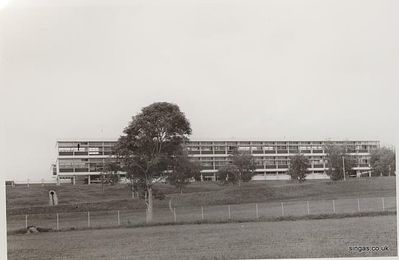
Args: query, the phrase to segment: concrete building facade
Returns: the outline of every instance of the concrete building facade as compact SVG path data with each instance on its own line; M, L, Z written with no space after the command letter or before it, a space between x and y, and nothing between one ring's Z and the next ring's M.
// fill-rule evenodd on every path
M230 162L230 156L234 150L242 151L246 151L253 155L256 165L256 174L252 180L287 180L291 178L287 173L292 156L299 153L303 154L309 159L310 165L308 179L320 179L329 178L326 173L328 169L325 147L329 144L344 146L347 152L356 159L357 165L353 168L357 176L371 170L370 163L370 154L372 150L379 148L379 141L234 141L230 140L224 141L199 141L193 140L184 144L191 159L200 163L201 167L202 180L217 180L217 170ZM79 182L92 183L98 180L100 175L103 171L106 161L115 160L112 149L116 142L115 140L101 141L92 141L88 140L80 141L72 140L70 141L58 141L56 146L57 154L57 160L53 167L53 175L59 180L69 180L73 183ZM120 172L122 178L125 174Z

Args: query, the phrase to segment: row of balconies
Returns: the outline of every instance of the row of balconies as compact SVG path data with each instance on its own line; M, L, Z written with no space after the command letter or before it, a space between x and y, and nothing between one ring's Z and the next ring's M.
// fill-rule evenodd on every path
M377 141L190 141L186 144L196 146L196 145L209 146L216 145L221 146L230 145L234 146L245 145L252 145L256 146L265 145L320 145L331 144L344 145L353 146L355 145L360 146L377 145L380 143Z
M59 156L98 156L111 155L114 153L110 150L89 151L85 150L85 151L58 151ZM295 154L299 152L299 150L283 149L275 149L271 150L252 150L251 153L254 154ZM205 154L203 155L212 154L232 154L234 150L189 150L188 153L193 155L198 154ZM314 153L320 154L324 153L324 150L316 149L311 150L301 150L300 152L305 154ZM368 150L359 150L351 149L346 151L349 153L368 153Z
M97 167L99 168L60 168L59 171L60 173L75 172L101 172L103 168ZM265 168L263 167L257 167L257 169L289 169L289 165L265 165ZM215 166L208 165L210 166L201 166L202 171L203 170L216 170L222 166ZM328 167L329 166L323 167L325 166L321 164L319 165L312 165L314 166L309 169L327 169ZM360 164L356 166L359 167L369 167L369 165L367 164Z
M299 150L252 150L252 154L286 154L290 153L291 154L295 154L299 153ZM188 151L188 153L193 155L198 154L205 154L203 155L212 154L231 154L234 152L230 150L226 151L228 152L219 150L215 151L211 151L205 150L207 151ZM301 150L301 153L309 154L310 153L321 154L326 153L322 150ZM346 152L351 153L367 153L370 151L366 150L349 150Z
M88 152L59 152L59 156L102 156L113 155L113 152L109 151L105 151L103 152L90 153ZM299 151L277 150L266 150L264 151L252 151L252 154L297 154L298 152ZM226 153L226 151L189 151L189 154L194 155L199 155L220 154L231 154L233 153L229 151ZM318 154L322 154L325 152L322 150L304 150L300 152L302 153L309 154L309 153ZM364 151L359 151L359 153L368 153L367 149ZM349 153L353 153L355 152L351 152Z
M89 152L79 151L77 152L59 152L59 156L86 156L93 155L91 156L107 155L111 155L114 153L111 151L102 151L93 153Z

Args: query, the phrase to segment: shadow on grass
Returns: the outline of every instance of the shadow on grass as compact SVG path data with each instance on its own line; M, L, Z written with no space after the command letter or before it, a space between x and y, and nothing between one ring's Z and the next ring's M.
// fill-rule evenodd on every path
M131 225L110 226L96 227L88 228L90 227L77 228L73 227L69 228L65 228L58 230L50 228L37 227L38 233L47 232L63 232L67 231L88 230L110 229L121 228L129 228L152 227L159 226L182 225L188 225L211 224L241 223L256 222L268 222L291 221L306 220L329 219L351 218L354 217L372 217L379 216L396 215L396 211L377 211L373 212L360 212L352 213L330 214L323 214L300 216L291 216L269 217L264 217L249 219L237 219L215 220L209 220L185 221L170 222L154 223L143 223ZM14 230L6 232L8 235L23 234L27 234L27 229L23 228L21 229Z

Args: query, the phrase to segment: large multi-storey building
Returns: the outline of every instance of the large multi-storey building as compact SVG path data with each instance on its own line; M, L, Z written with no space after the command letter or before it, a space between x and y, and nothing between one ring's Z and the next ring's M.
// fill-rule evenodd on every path
M327 174L328 166L326 159L325 147L329 144L344 146L347 152L356 159L357 164L353 169L358 176L363 172L370 171L370 152L375 149L379 148L379 141L233 141L190 141L185 144L189 155L193 161L198 161L201 166L201 174L203 180L217 180L217 170L230 162L230 156L234 150L243 151L247 151L253 155L256 165L256 175L252 178L255 180L282 180L291 179L287 172L289 165L291 156L299 153L303 154L308 158L310 163L308 179L317 179L328 178ZM112 147L115 145L116 141L57 141L57 160L52 173L59 179L69 179L72 183L84 181L90 183L97 179L103 171L106 162L113 159Z

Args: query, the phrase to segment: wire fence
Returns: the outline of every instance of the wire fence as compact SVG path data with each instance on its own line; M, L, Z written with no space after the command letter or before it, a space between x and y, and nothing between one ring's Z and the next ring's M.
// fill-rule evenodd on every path
M228 205L220 205L197 207L154 208L153 215L153 223L189 222L196 221L220 221L232 219L237 220L255 219L262 217L299 216L325 214L332 214L379 211L396 211L396 197L375 197L373 198L357 198L330 200L321 200L278 202L252 203ZM43 214L7 215L7 231L16 230L30 226L35 226L45 228L50 228L56 230L76 228L110 227L124 225L144 224L146 221L146 214L145 210L115 210L111 211L95 211Z

